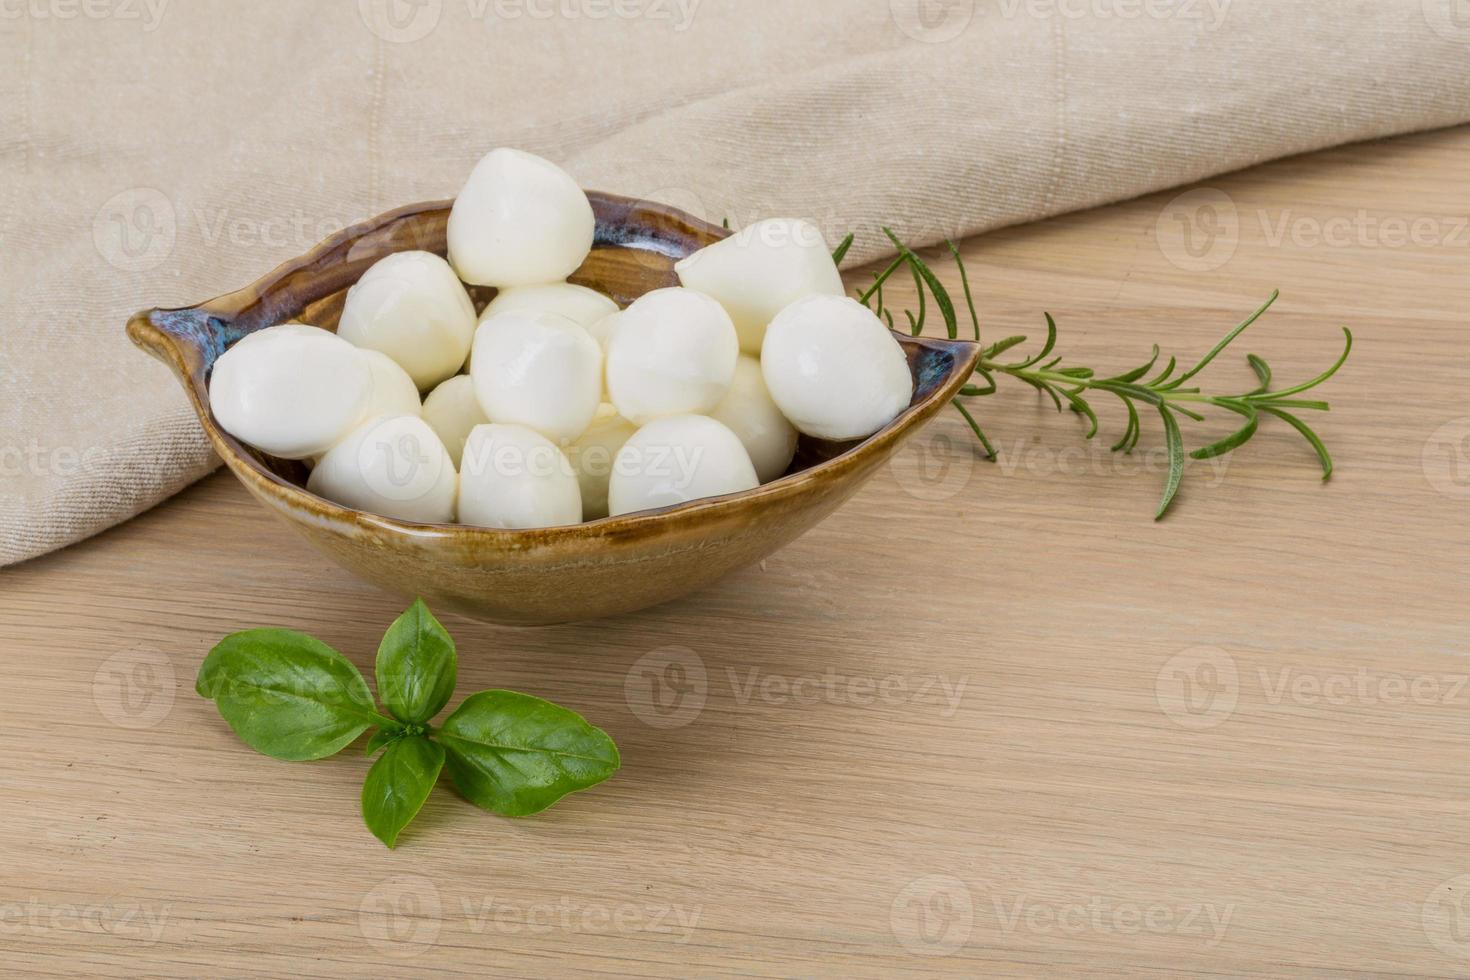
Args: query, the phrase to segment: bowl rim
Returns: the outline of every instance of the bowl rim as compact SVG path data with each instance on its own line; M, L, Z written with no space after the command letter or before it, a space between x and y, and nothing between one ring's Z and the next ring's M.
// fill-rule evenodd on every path
M244 444L218 426L208 406L207 382L202 371L195 378L183 346L189 342L158 326L154 318L186 315L231 321L263 299L280 282L319 263L332 252L409 218L450 209L453 199L404 205L337 232L293 259L289 259L247 286L188 307L147 309L131 316L126 329L134 343L168 365L184 388L214 450L238 477L292 509L314 511L319 518L415 538L472 541L503 551L538 549L594 538L646 537L728 516L751 505L773 506L801 496L817 481L838 480L888 451L953 398L973 373L982 346L976 341L913 336L890 330L903 348L921 348L949 354L953 364L942 381L877 432L852 444L833 457L748 490L574 524L525 529L504 529L475 525L410 522L348 507L319 496L271 471L252 456ZM730 230L710 224L667 205L588 190L594 205L602 204L671 221L691 233L717 240L730 236ZM635 247L622 243L607 243L612 247Z

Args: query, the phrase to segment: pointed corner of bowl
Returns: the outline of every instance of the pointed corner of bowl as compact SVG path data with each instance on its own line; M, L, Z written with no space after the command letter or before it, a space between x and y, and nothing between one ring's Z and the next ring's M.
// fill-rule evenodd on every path
M126 328L129 337L135 345L169 366L184 384L202 386L205 375L212 364L235 338L230 316L206 306L176 309L155 308L141 311L129 319Z
M900 419L917 414L930 414L914 412L921 407L936 407L955 397L973 374L980 358L981 346L976 340L944 339L896 334L909 362L915 385L914 397L909 409Z

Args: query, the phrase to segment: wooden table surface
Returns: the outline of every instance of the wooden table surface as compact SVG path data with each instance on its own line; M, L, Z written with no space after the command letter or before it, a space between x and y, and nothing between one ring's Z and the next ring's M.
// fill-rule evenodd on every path
M1360 341L1320 423L1339 470L1325 486L1304 443L1277 423L1224 465L1194 464L1172 517L1150 521L1163 473L1156 425L1133 458L1115 458L1021 385L977 404L1004 460L979 462L956 415L937 422L845 508L795 545L694 598L605 622L521 632L445 616L461 647L460 693L496 686L529 691L575 707L619 741L625 766L612 780L537 817L512 822L479 812L442 788L391 853L361 827L357 794L368 764L358 748L317 764L282 764L247 751L191 684L203 654L225 633L266 624L312 631L369 671L378 635L402 606L308 549L223 473L96 540L0 573L0 627L12 675L0 692L0 945L7 972L238 976L302 974L952 976L1057 974L1465 975L1470 969L1470 363L1470 202L1465 181L1470 129L1322 152L1137 201L972 240L965 246L991 337L1036 329L1046 308L1062 323L1062 350L1103 368L1131 366L1154 340L1195 357L1278 285L1282 302L1210 376L1226 389L1249 378L1244 352L1268 355L1282 380L1307 377L1333 360L1346 324ZM685 685L665 687L669 663L684 667Z

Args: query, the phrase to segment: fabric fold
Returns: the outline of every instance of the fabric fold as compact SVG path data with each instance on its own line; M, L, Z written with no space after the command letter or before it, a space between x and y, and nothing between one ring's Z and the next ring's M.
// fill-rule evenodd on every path
M36 4L0 22L0 140L0 243L0 565L23 560L92 535L167 498L217 465L173 378L125 340L123 323L138 308L189 304L243 285L338 229L402 203L453 195L477 158L496 145L516 145L562 162L585 186L664 202L737 227L766 216L810 218L833 240L858 232L849 265L885 254L884 224L918 246L1146 194L1287 155L1470 120L1470 29L1452 0L811 0L629 0L625 3L351 0L305 6L286 1L165 3L93 5L87 17L51 18Z

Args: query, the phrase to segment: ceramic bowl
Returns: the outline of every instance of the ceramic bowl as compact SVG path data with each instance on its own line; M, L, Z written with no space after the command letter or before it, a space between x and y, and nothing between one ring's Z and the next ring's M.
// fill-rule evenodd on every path
M969 378L979 353L974 343L899 336L916 383L911 406L888 426L859 443L834 444L803 437L788 474L751 491L572 526L514 531L467 526L411 524L344 507L305 491L306 467L264 455L221 430L210 413L207 390L212 364L227 347L250 332L293 320L335 330L346 291L373 263L393 252L418 248L443 255L450 200L409 206L348 229L243 289L187 309L143 311L127 324L132 341L169 365L184 387L214 448L252 495L333 560L383 589L499 624L540 625L592 619L645 608L697 590L778 550L830 514L883 465L900 445L943 407ZM594 250L572 281L593 287L624 305L651 289L677 284L673 262L727 235L728 231L659 205L591 192L598 225ZM494 291L471 289L480 308Z

